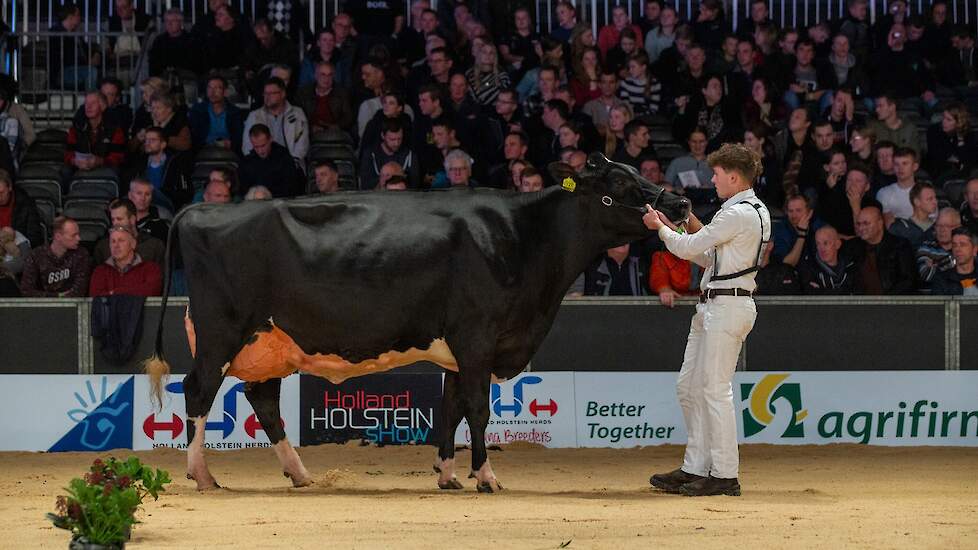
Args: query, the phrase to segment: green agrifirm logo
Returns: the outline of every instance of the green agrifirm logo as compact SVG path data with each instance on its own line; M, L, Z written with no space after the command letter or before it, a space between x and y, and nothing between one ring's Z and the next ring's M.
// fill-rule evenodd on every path
M757 383L740 383L741 395L741 401L749 404L742 412L745 437L753 436L766 428L774 421L776 409L773 404L777 400L783 398L787 400L792 410L791 420L780 437L786 437L799 438L804 437L804 427L803 422L809 412L802 408L801 389L799 383L784 383L789 374L770 374L765 376Z
M831 438L842 439L846 437L856 439L858 443L867 444L874 438L886 440L912 438L963 438L978 437L978 410L942 410L937 400L922 399L914 402L900 401L897 405L897 410L883 411L859 411L847 413L840 411L830 411L820 417L817 424L818 435L822 438Z

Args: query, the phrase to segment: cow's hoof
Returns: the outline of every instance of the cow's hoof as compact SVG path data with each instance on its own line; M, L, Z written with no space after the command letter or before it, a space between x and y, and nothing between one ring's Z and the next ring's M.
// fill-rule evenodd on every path
M438 485L439 489L444 490L460 490L464 488L464 487L457 479L453 478L447 481L438 481Z
M217 489L223 488L212 478L209 480L204 481L198 480L190 473L186 473L186 479L196 481L198 491L205 491Z
M294 476L287 472L283 472L284 477L289 478L292 483L294 488L298 488L305 487L312 485L314 482L312 478L308 476L303 477L299 476Z
M484 482L480 482L476 485L478 493L492 493L501 492L503 489L502 485L498 483L495 479L491 481Z

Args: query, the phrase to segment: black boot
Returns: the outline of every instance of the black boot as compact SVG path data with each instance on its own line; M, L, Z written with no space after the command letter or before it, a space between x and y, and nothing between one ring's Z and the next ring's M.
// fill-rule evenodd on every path
M681 469L662 474L654 474L650 479L651 485L664 491L671 493L678 493L682 485L704 479L705 477L687 473Z
M741 488L737 478L718 478L711 476L682 485L678 491L685 496L709 496L718 495L741 496Z

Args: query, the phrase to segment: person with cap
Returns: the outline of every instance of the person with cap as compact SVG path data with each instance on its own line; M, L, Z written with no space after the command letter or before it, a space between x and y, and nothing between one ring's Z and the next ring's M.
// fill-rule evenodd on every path
M665 216L647 205L643 220L648 228L656 231L670 252L679 257L693 261L705 269L700 286L702 292L692 320L682 367L677 380L677 393L689 435L682 467L668 473L652 475L650 483L661 490L692 496L723 495L740 496L741 489L738 479L739 461L736 420L732 389L732 380L742 346L756 319L756 309L752 296L756 287L755 278L765 246L771 239L770 213L753 191L752 184L762 169L761 157L743 144L726 143L706 158L714 173L712 180L719 197L725 201L710 223L704 226L691 213L685 232L677 230Z

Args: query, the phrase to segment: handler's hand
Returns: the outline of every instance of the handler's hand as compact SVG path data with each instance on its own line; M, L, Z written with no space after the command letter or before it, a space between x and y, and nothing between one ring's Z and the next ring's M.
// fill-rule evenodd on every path
M643 215L643 221L647 228L651 230L656 231L664 225L659 212L651 207L650 205L646 204L645 206L646 210L646 214Z

